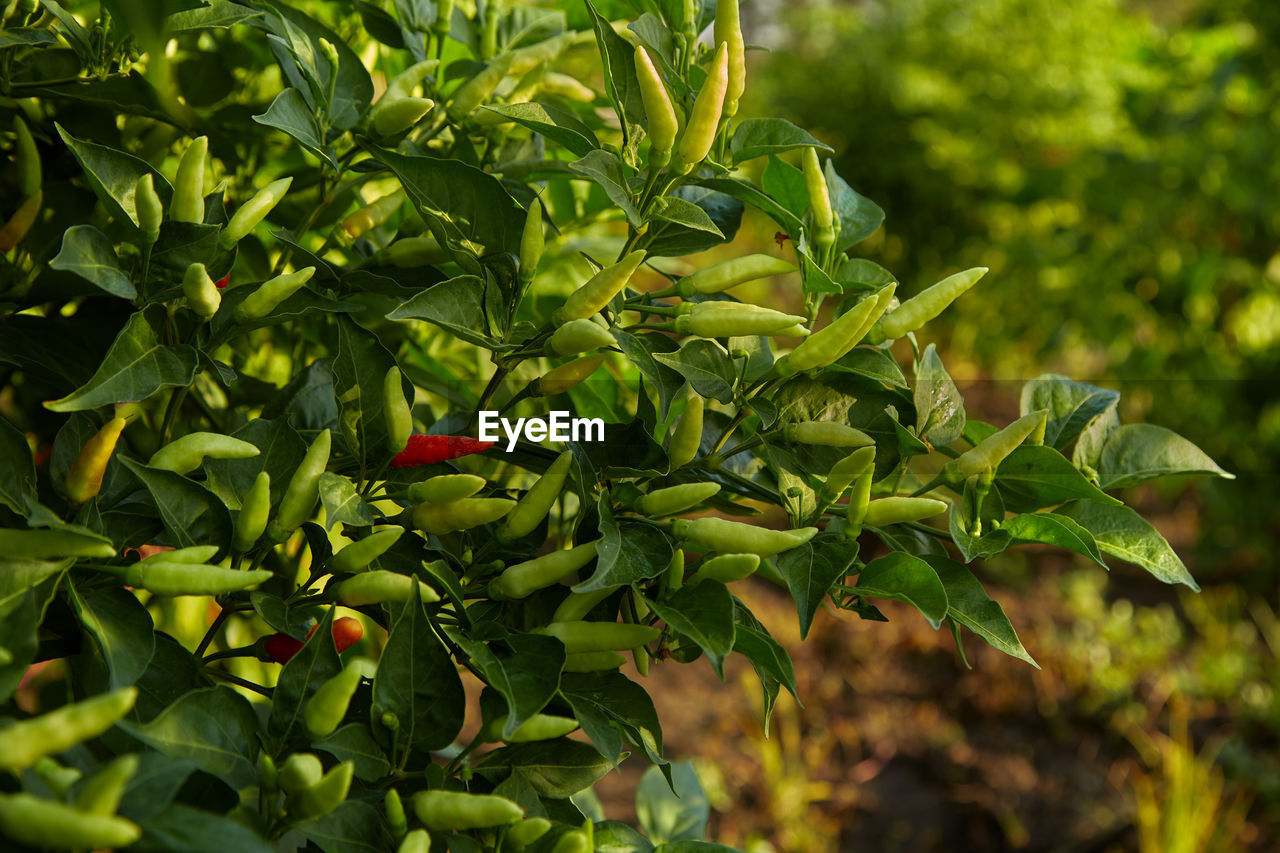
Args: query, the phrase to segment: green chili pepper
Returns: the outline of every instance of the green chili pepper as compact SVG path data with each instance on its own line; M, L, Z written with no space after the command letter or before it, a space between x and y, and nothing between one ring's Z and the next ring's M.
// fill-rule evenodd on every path
M18 722L0 731L0 768L16 772L32 766L40 757L59 753L85 740L96 737L112 727L132 709L137 696L136 687L127 687L64 706L34 718ZM0 547L0 553L15 556L6 549Z
M355 607L392 602L405 602L417 591L421 603L432 603L440 600L438 595L432 588L413 577L385 570L370 570L356 575L336 585L332 590L334 599L345 606Z
M272 182L257 192L252 198L237 209L219 235L219 246L226 251L230 249L257 226L277 205L285 196L292 182L292 176Z
M349 704L359 685L361 677L360 670L357 666L349 664L337 675L324 682L309 699L303 710L304 725L313 739L323 738L335 731L345 717Z
M267 316L283 302L306 284L315 273L316 267L308 266L292 273L282 274L264 282L237 307L235 313L236 319L242 322L257 320Z
M729 81L729 59L728 45L722 42L717 49L713 63L706 80L696 98L677 150L676 172L687 173L704 160L710 152L718 131Z
M498 537L504 541L511 541L528 535L536 529L562 494L572 463L573 456L571 451L563 451L525 494L506 518Z
M534 277L544 249L543 207L540 200L535 197L528 207L525 224L522 233L520 248L519 280L527 285Z
M392 526L374 533L341 549L328 561L327 568L334 573L359 572L384 553L397 541L404 532L404 527Z
M1047 418L1047 410L1038 410L1016 420L1005 428L983 440L977 445L946 464L941 472L946 483L957 484L988 469L995 470L1008 455L1038 430Z
M269 526L274 540L281 541L311 516L318 500L319 479L327 467L331 450L331 433L326 429L318 434L311 444L303 460L294 471L277 511L276 517Z
M405 97L389 101L384 96L371 111L370 115L372 127L377 134L383 136L391 136L400 134L410 130L437 106L435 101L429 98L415 97Z
M838 360L854 348L887 307L897 284L892 284L875 294L869 295L799 345L788 355L784 356L775 363L777 372L784 376L797 372L824 367ZM887 291L888 298L883 297Z
M388 440L388 449L392 455L397 454L407 447L410 436L413 432L413 420L410 405L404 394L401 372L397 366L392 366L385 375L383 392L384 402L383 411Z
M248 442L218 433L195 432L171 441L153 454L148 463L148 467L171 471L180 474L186 474L200 467L206 457L216 459L240 459L256 457L260 452L259 448Z
M562 307L553 314L553 319L557 326L576 319L588 319L602 310L620 293L625 289L635 271L645 259L645 252L637 249L618 262L601 270L568 297Z
M594 607L613 593L618 588L610 587L589 592L571 592L560 604L554 612L551 618L551 622L566 622L583 620Z
M918 521L935 516L947 510L949 505L945 502L927 498L897 497L888 497L869 501L862 523L867 526L881 527L897 523Z
M510 828L507 832L504 840L505 844L512 845L516 850L527 846L538 840L550 830L552 825L549 819L541 817L526 818L526 819Z
M41 191L43 181L40 157L33 137L29 129L20 116L15 115L13 125L16 136L16 159L19 175L18 189L20 198L29 198Z
M544 396L551 396L569 391L592 375L603 363L606 357L602 354L580 358L553 369L539 379L539 393Z
M651 160L656 167L664 166L668 161L678 133L679 126L674 107L667 89L647 50L642 44L635 48L634 59L646 120L646 129L651 141Z
M825 504L833 503L840 498L848 487L864 472L872 466L877 449L873 445L859 448L831 467L821 491L820 501Z
M481 739L488 742L504 742L510 744L548 740L564 736L578 728L578 722L572 718L541 714L535 714L523 723L508 737L501 736L505 720L500 718L487 721L480 732Z
M701 503L718 493L721 489L717 483L701 482L677 485L652 491L640 498L636 505L640 512L652 518L659 518L679 514Z
M188 266L183 279L182 288L189 307L199 316L207 319L216 313L221 303L221 293L205 268L204 264L193 263Z
M745 283L774 276L796 272L796 267L787 261L764 254L752 254L730 259L713 264L680 279L675 289L680 296L687 299L697 293L706 294L720 292Z
M589 319L571 320L559 327L549 339L547 347L548 354L558 356L569 356L596 349L614 346L616 341L610 332Z
M454 6L454 0L438 0L437 5L437 16L432 25L433 31L437 34L438 38L442 40L450 34L452 17Z
M84 813L61 803L38 798L28 793L0 794L0 834L14 841L34 848L89 849L124 848L141 837L141 829L132 822L120 817Z
M508 73L516 75L525 73L556 58L579 39L580 33L574 32L566 32L560 35L515 51L509 54L510 59Z
M260 569L243 571L216 566L150 559L123 569L123 577L126 584L133 587L146 589L157 595L176 596L192 595L213 596L239 591L259 585L272 577L272 572Z
M140 229L147 245L152 245L157 241L162 223L164 210L162 202L154 187L153 175L149 172L142 175L135 184L134 205Z
M310 753L294 753L288 757L279 772L279 782L280 788L289 794L297 795L319 783L323 776L323 766L319 758Z
M407 831L407 819L402 801L397 791L393 788L388 788L384 798L384 813L393 837L398 838L404 837Z
M487 66L456 89L448 105L448 114L454 121L459 121L470 115L491 96L501 82L511 70L512 54L504 54L492 59Z
M574 77L563 73L548 71L544 76L540 88L545 93L559 96L582 103L593 103L597 96L595 91Z
M413 803L415 813L427 829L434 831L467 830L501 826L514 823L523 817L524 811L518 804L504 797L493 795L482 795L440 790L429 790L415 794Z
M450 474L436 476L409 486L407 493L409 500L414 502L447 503L472 496L484 488L487 483L483 477L469 474Z
M26 235L38 217L43 205L43 197L42 190L38 192L26 200L0 230L0 254L7 252L17 246Z
M264 751L259 756L257 766L260 790L268 796L274 795L279 789L279 774L276 766L269 754Z
M401 189L397 189L358 209L344 218L337 233L340 240L345 243L355 240L384 223L401 208L406 198L405 192Z
M567 653L564 672L593 672L617 669L626 662L625 657L616 651L599 651L595 652Z
M180 563L189 565L206 563L217 554L218 547L214 545L194 546L157 552L139 561L139 565L159 562L172 563Z
M797 443L839 447L864 447L874 445L874 440L862 431L844 424L825 421L806 421L787 425L783 431L788 440Z
M387 84L386 88L373 109L377 110L379 105L392 102L412 96L422 82L439 67L439 60L430 59L416 63L397 75Z
M105 471L126 423L125 418L115 417L106 424L91 438L84 445L67 474L66 487L68 501L74 506L79 506L97 495L100 491Z
M686 303L680 307L681 313L675 320L675 331L679 334L710 338L780 334L796 324L803 324L805 318L753 305L735 302L712 301L708 302Z
M480 526L494 522L511 512L516 505L516 501L494 498L465 498L444 504L426 503L419 504L412 513L412 520L416 529L439 536Z
M346 800L354 774L354 761L346 761L332 768L318 782L299 793L287 806L288 812L293 819L301 821L310 820L328 814Z
M721 554L703 562L691 578L691 582L707 579L728 583L746 578L755 572L759 566L761 559L757 554Z
M506 568L501 575L490 583L488 589L491 596L500 599L513 600L525 598L535 591L555 584L582 568L596 557L598 542L593 541L565 550L559 550Z
M431 843L431 839L429 833L423 829L416 829L405 835L397 849L397 853L430 853Z
M668 442L667 450L670 466L673 471L690 463L699 453L702 439L704 415L704 399L695 393L690 398Z
M677 548L671 560L668 565L665 575L667 589L670 593L681 589L684 583L685 563L685 556L683 550Z
M733 117L737 112L740 100L745 89L746 68L745 57L745 43L740 23L739 0L718 0L714 22L714 39L717 44L726 44L728 51L728 79L724 101L723 113L727 117Z
M400 268L414 268L424 266L432 266L447 262L453 258L451 252L439 244L432 236L402 238L391 244L381 253L386 262Z
M584 652L623 651L655 641L661 634L656 628L628 623L573 621L554 623L535 629L533 633L556 637L564 644L567 653L572 654Z
M957 298L975 285L989 270L985 267L977 267L955 274L944 279L904 302L898 307L882 316L869 332L869 340L873 344L902 337L921 328L930 320L938 316Z
M703 517L691 520L677 519L672 524L672 531L677 537L697 546L719 553L753 553L763 557L772 556L808 542L819 531L814 526L790 530L775 530L718 518Z
M204 187L205 161L208 151L208 137L201 136L191 141L182 155L175 178L174 191L170 210L173 220L180 222L203 223L205 214Z
M845 510L848 524L845 531L847 538L856 539L862 529L870 503L870 494L873 476L873 468L869 467L857 476L853 484L850 500Z
M83 776L82 772L75 768L65 767L47 756L39 759L32 765L31 769L58 798L65 798L68 792Z
M140 762L137 754L127 754L119 757L100 769L90 778L74 799L73 807L81 812L97 815L114 815L117 809L129 782L137 772Z
M271 498L270 491L270 476L265 470L258 474L246 495L236 520L233 538L233 549L241 552L248 551L258 540L266 528L269 519Z
M805 147L802 157L803 169L810 209L813 214L814 224L820 234L833 231L835 220L828 185L817 155L817 150L812 147ZM833 233L830 239L834 239Z

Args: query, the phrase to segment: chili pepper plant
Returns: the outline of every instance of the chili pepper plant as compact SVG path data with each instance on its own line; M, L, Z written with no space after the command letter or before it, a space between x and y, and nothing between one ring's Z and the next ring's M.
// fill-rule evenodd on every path
M1018 544L1053 544L1096 564L1128 560L1166 583L1196 584L1162 536L1113 491L1171 473L1230 476L1187 441L1155 425L1119 423L1116 392L1051 374L1026 382L1013 423L988 423L967 410L926 325L955 299L983 299L981 267L933 283L897 276L857 256L884 214L831 169L829 146L786 120L737 113L748 78L736 1L283 3L276 0L67 3L9 0L0 31L0 108L5 124L0 220L0 831L7 849L578 851L715 850L696 821L646 820L643 832L599 817L583 795L630 753L678 783L645 682L705 659L710 683L737 654L759 675L766 722L780 691L796 692L790 657L736 594L735 584L772 583L793 596L802 637L823 607L881 621L880 601L904 601L963 650L979 642L1034 663L982 580L983 562ZM727 250L749 209L786 235L775 253L738 256ZM766 307L734 297L735 287L770 278L785 295ZM533 423L558 410L588 427L564 436ZM486 414L507 425L511 440L482 431ZM466 683L479 693L479 712L467 712Z

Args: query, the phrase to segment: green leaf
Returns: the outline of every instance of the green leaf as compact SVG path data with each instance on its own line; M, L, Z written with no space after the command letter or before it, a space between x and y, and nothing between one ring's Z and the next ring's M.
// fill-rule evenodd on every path
M209 28L227 28L262 14L244 6L225 0L207 0L208 5L171 14L165 17L161 25L162 32L169 34Z
M283 665L273 692L267 730L269 734L285 743L305 736L301 723L302 710L307 701L321 685L338 674L342 667L332 636L333 607L326 609L310 638L306 640L302 648Z
M56 35L51 30L40 28L17 27L0 30L0 49L18 46L23 46L57 44L58 40Z
M265 113L251 116L257 123L283 131L310 152L330 164L335 171L339 169L333 148L324 143L322 131L313 112L302 93L297 88L286 88L277 95Z
M662 602L645 599L650 607L672 629L692 639L707 655L715 672L723 678L723 660L734 648L735 628L733 599L726 585L717 581L705 580L684 587Z
M1183 584L1198 592L1200 588L1181 560L1162 535L1133 509L1123 505L1109 506L1087 501L1078 501L1059 508L1058 512L1078 523L1093 535L1099 548L1105 553L1143 568L1160 580L1169 584Z
M198 360L196 350L188 345L168 346L161 345L165 320L164 306L156 304L134 314L116 337L100 365L88 382L70 394L58 400L46 402L44 407L55 412L82 411L116 403L142 401L163 388L190 385L193 381Z
M908 387L905 376L894 358L884 350L858 346L828 368L865 377L884 384L904 388Z
M649 523L639 522L615 523L610 515L602 515L600 526L601 538L597 547L597 567L591 577L573 586L574 592L587 592L636 583L646 579L662 576L675 553L670 540L662 530ZM607 514L607 493L600 501Z
M60 253L48 263L51 268L75 273L109 294L131 300L137 298L137 292L133 284L120 268L114 249L109 239L94 227L87 225L77 225L64 232Z
M125 720L117 724L134 737L165 755L190 759L202 770L225 781L234 788L244 788L257 783L257 773L255 763L259 749L258 738L259 731L258 718L249 702L229 687L218 686L185 693L149 722L140 724Z
M391 767L383 750L372 737L367 724L354 722L342 726L328 736L314 743L315 748L333 755L340 762L350 760L354 762L354 774L362 780L374 782L383 779L390 771Z
M578 157L583 157L600 148L600 144L593 131L574 114L553 104L531 103L522 103L500 106L487 106L483 108L509 118L559 144Z
M159 813L139 822L152 848L185 853L224 853L230 849L240 853L272 853L274 848L249 827L234 819L180 803L173 803Z
M20 515L27 515L27 502L36 500L36 472L33 457L25 436L5 418L0 415L0 502Z
M320 499L325 511L325 528L331 530L339 523L355 526L367 526L377 523L378 519L372 508L356 491L355 485L349 478L326 471L320 476L319 489Z
M1020 403L1020 416L1043 409L1048 412L1044 443L1064 452L1096 418L1116 406L1120 396L1119 392L1072 380L1057 374L1045 373L1027 381L1022 388Z
M625 214L628 222L633 227L638 229L642 222L641 214L633 204L632 195L622 162L616 155L604 150L599 150L591 152L569 165L570 170L595 182L615 205Z
M684 383L684 378L676 371L655 359L656 352L671 352L677 346L668 336L657 334L644 334L636 335L614 328L612 334L625 355L634 364L641 374L658 391L660 416L664 418Z
M928 562L920 558L901 552L894 552L886 556L872 561L863 568L852 591L860 595L897 600L910 604L918 609L936 630L947 614L948 606L947 593L937 574Z
M198 545L217 545L223 554L230 545L232 526L230 515L225 505L218 497L198 483L171 471L150 468L124 456L120 461L136 476L150 496L150 502L164 526L168 536L176 547L190 547Z
M147 668L154 653L155 645L154 626L150 614L134 594L121 587L94 588L75 583L68 583L71 601L87 638L95 647L109 674L108 688L113 689L133 685Z
M839 218L840 228L835 247L837 253L843 252L870 236L880 227L885 217L884 211L872 201L856 192L835 172L833 161L827 160L825 172L833 207Z
M338 130L346 130L355 126L373 99L374 85L364 64L339 35L300 10L275 0L268 0L268 5L280 16L267 15L253 22L280 38L271 44L283 71L296 88L306 84L298 68L306 68L312 73L316 83L325 88L330 88L330 74L334 73L326 61L318 62L319 40L324 37L337 51L339 62L332 88L333 96L327 107L328 118Z
M914 392L914 401L917 414L917 431L920 438L926 439L935 446L947 446L958 440L962 435L966 417L963 399L937 353L935 344L930 343L926 348L916 368L916 382Z
M774 639L765 628L743 604L735 599L735 633L734 650L748 659L761 683L763 692L763 718L762 723L764 734L768 737L772 712L780 687L785 687L802 707L797 695L793 663L785 648Z
M1002 522L1000 529L1012 536L1015 544L1038 543L1053 545L1084 555L1106 568L1096 541L1091 533L1067 516L1051 513L1020 514Z
M739 229L744 209L742 202L728 195L703 187L684 185L665 198L668 207L660 213L656 212L641 246L651 255L672 257L701 252L732 239Z
M650 839L658 844L699 839L705 836L710 815L710 807L692 762L683 761L672 764L670 768L671 780L670 785L658 767L649 768L642 776L636 791L636 815L641 828Z
M448 746L461 729L465 712L465 692L452 658L431 629L420 603L410 599L402 607L393 625L380 659L373 687L373 715L376 736L394 746L393 759L405 750L438 750ZM400 725L389 733L379 721L384 712L394 714Z
M206 486L220 498L230 509L238 510L260 471L266 471L271 479L271 492L274 504L282 498L294 471L305 456L308 443L289 424L285 418L275 419L260 417L253 419L233 432L232 436L257 446L260 451L259 456L241 459L219 459L205 458L204 469L207 475ZM331 389L327 396L332 400Z
M622 822L610 820L595 823L594 830L595 853L652 853L654 847L652 843L636 830Z
M634 61L634 48L614 30L608 20L600 14L592 0L584 0L590 15L603 63L603 69L606 93L614 107L624 132L624 156L634 164L639 143L643 135L644 108Z
M1103 444L1097 467L1101 489L1123 488L1152 478L1178 474L1203 474L1235 479L1235 475L1224 470L1194 444L1171 430L1153 424L1130 424L1118 427L1109 434Z
M620 761L624 754L624 739L642 749L649 761L655 764L666 764L662 756L663 740L659 719L651 698L643 688L616 671L600 673L567 673L562 678L560 692L571 708L583 731L604 756L614 762Z
M809 195L802 170L774 156L770 156L768 163L761 178L761 185L770 198L799 220L806 214L809 206Z
M76 138L55 123L55 128L81 167L90 187L117 221L137 227L138 222L134 198L137 181L145 174L152 174L155 190L167 207L172 195L172 188L166 179L146 162L127 153Z
M1084 499L1111 505L1120 505L1120 501L1104 493L1086 479L1082 473L1059 452L1049 447L1024 445L1014 450L999 466L996 473L996 481L1009 508L1016 512L1027 512L1057 505L1074 499Z
M521 725L543 709L558 691L565 658L564 645L554 638L530 634L510 634L488 644L459 636L457 642L484 674L486 680L506 701L507 714L502 733L504 738L513 734Z
M764 213L773 219L785 234L795 239L801 232L803 225L798 215L792 212L764 191L747 181L739 178L717 178L698 180L697 185L727 194Z
M748 118L740 122L734 131L730 145L734 163L738 164L754 158L809 147L816 148L820 153L833 154L834 150L791 122L780 118Z
M777 569L786 582L797 607L801 639L806 637L817 611L833 586L853 571L852 565L858 553L857 542L850 543L844 536L824 533L803 546L786 551L777 558Z
M386 827L381 810L367 801L351 798L341 803L332 811L321 817L296 824L297 830L325 853L359 853L366 850L370 853L392 849L396 844Z
M497 750L485 756L479 768L510 767L513 772L521 775L542 798L565 799L589 787L614 768L615 764L587 743L565 739L517 744Z
M396 363L394 356L383 346L378 337L346 316L338 316L336 320L337 342L332 361L333 386L339 412L339 426L349 454L358 462L361 472L379 467L388 455L383 382L387 373Z
M0 556L0 646L8 650L11 656L10 662L0 665L0 702L6 702L20 684L36 654L39 643L38 630L43 621L46 608L54 596L63 573L71 564L72 560L53 562L4 559Z
M733 388L737 380L737 371L730 356L720 344L711 340L694 338L685 342L677 353L654 353L653 358L658 362L674 370L685 378L701 396L714 399L727 404L733 400Z
M483 279L470 275L462 275L434 285L420 292L387 314L387 319L398 320L420 319L437 325L464 341L491 349L498 343L485 333L488 323L485 317L485 285Z
M1020 642L1012 625L998 603L990 598L978 580L969 569L947 558L931 556L924 558L934 570L945 588L949 604L947 614L949 618L972 631L993 647L1011 656L1025 661L1040 669Z

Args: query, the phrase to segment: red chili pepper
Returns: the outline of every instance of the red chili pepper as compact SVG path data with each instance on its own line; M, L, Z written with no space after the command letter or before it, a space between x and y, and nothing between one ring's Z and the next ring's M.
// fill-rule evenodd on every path
M464 436L432 435L410 435L406 448L391 459L390 466L394 468L414 467L433 464L487 450L495 443Z
M230 277L230 273L228 273L215 282L215 286L219 289L224 289L228 286Z
M305 642L283 633L277 633L263 639L262 649L268 660L282 664L288 662L303 646ZM352 617L342 617L334 621L332 629L336 650L340 655L363 637L363 628L359 620ZM305 639L310 639L318 626L313 626L307 634Z
M264 639L262 648L268 660L278 663L286 663L304 646L303 642L286 634L276 633Z
M336 620L333 624L333 636L337 650L340 654L362 639L364 631L360 621L352 617L343 617Z

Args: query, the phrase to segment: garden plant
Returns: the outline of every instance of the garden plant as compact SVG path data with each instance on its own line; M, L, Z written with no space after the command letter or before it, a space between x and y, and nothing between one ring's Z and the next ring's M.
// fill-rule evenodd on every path
M0 34L0 101L8 155L0 200L0 830L8 849L579 851L725 851L678 818L691 800L656 795L655 779L691 793L686 770L669 762L645 679L705 658L709 690L731 654L745 656L759 677L766 720L780 691L795 691L790 657L733 591L753 576L790 592L803 636L823 606L883 621L877 600L905 601L958 646L979 641L1035 664L980 579L982 562L1022 543L1061 546L1104 568L1109 558L1138 564L1164 583L1196 584L1160 533L1110 492L1173 473L1230 476L1188 441L1156 425L1119 422L1115 391L1047 374L1022 386L1019 418L995 425L970 416L927 326L950 304L1001 286L981 266L920 283L857 256L885 216L832 169L830 147L784 119L741 115L747 54L734 0L335 3L9 0ZM651 763L636 827L601 819L583 794L633 752ZM706 262L699 254L732 241L748 207L777 224L777 250ZM777 277L789 297L770 307L734 299L735 286ZM544 428L554 411L573 415L567 437Z

